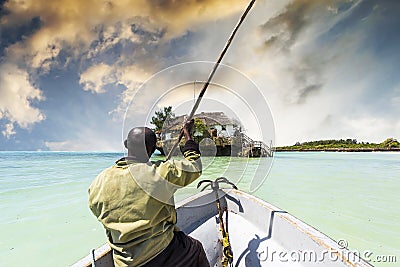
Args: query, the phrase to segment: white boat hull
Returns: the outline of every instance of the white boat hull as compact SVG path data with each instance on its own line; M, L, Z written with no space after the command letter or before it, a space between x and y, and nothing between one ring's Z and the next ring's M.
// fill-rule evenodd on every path
M222 208L226 211L223 217L228 229L230 241L234 256L233 266L317 266L372 266L345 248L340 247L337 243L325 235L291 215L253 196L237 190L230 189L225 191L219 190L219 194ZM205 250L211 266L221 266L222 248L214 191L204 191L181 202L177 205L178 225L182 231L201 241ZM113 266L112 257L109 246L106 244L94 251L95 267ZM93 255L89 255L72 266L92 266Z

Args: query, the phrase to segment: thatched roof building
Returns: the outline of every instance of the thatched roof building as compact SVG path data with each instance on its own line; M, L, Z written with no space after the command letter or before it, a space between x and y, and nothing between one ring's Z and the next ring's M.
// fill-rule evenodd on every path
M208 129L215 128L219 132L226 131L229 136L233 136L236 130L240 131L241 126L240 122L234 119L230 118L223 112L203 112L194 115L194 118L200 119ZM167 119L163 127L163 133L172 132L179 132L183 124L185 118L185 114L174 118Z

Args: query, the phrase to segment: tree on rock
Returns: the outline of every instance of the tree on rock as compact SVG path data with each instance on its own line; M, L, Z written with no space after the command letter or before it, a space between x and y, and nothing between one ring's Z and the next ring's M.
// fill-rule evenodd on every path
M172 111L172 106L167 106L169 107L164 107L164 108L158 111L155 111L155 115L151 118L151 122L149 122L155 126L154 130L156 132L160 133L165 122L167 118L172 118L175 116L173 112Z

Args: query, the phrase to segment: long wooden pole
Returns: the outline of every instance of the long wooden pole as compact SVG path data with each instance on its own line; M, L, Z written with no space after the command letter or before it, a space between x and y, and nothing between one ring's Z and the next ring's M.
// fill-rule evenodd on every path
M252 0L247 7L245 11L240 18L230 37L225 45L224 49L223 50L220 54L206 82L203 86L203 87L195 104L192 109L190 114L187 119L187 121L190 121L193 117L211 81L219 65L227 51L236 33L247 15L254 4L256 0ZM177 141L176 141L171 149L168 154L166 160L168 160L171 158L172 154L175 150L179 144L183 136L183 131L181 130Z

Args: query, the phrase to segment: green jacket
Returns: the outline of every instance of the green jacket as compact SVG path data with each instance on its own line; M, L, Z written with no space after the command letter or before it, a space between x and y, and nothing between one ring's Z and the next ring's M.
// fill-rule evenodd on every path
M151 260L167 247L173 237L177 221L173 195L176 190L189 184L198 178L201 174L201 165L200 156L197 144L191 140L185 144L184 153L185 159L180 161L174 160L155 163L150 162L144 163L126 158L117 161L115 166L110 167L98 175L89 188L89 206L93 213L105 227L108 241L113 251L114 262L116 266L140 266Z

